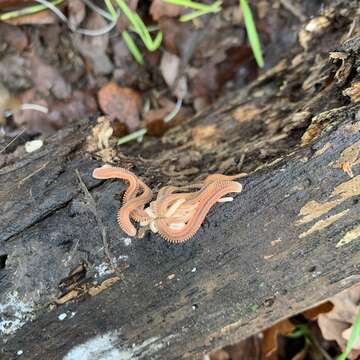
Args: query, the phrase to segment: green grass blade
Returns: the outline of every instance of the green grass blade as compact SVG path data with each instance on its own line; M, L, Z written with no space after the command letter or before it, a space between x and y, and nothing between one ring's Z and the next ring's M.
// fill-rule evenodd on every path
M23 8L16 10L4 13L0 15L0 20L5 21L3 20L7 20L25 15L28 15L36 13L47 9L47 6L42 4L37 4L39 5L34 5ZM56 0L51 2L53 5L57 5L64 1L62 0Z
M207 11L210 6L211 8L211 5L207 4L198 3L188 0L161 0L164 2L168 3L185 7L190 9L203 11Z
M249 6L247 0L240 0L240 6L242 10L244 17L245 25L250 45L252 49L254 56L259 67L261 68L264 66L264 62L261 47L260 41L257 33L253 18L250 7Z
M144 59L140 51L135 43L127 31L123 31L122 34L123 39L125 42L129 50L137 62L142 65L144 64Z
M215 2L208 7L208 9L204 10L196 10L188 14L182 15L179 20L182 22L185 22L190 21L196 18L204 15L210 13L215 13L221 11L222 0Z
M114 20L117 19L117 14L114 8L111 0L105 0L105 3L108 11L111 15Z
M125 143L129 142L133 140L141 138L147 133L147 129L145 128L146 129L141 129L127 135L123 137L122 137L118 140L117 145L121 145Z
M147 48L147 49L151 51L155 51L160 45L162 41L163 34L160 32L156 35L155 40L152 40L151 36L146 26L138 14L130 9L126 3L122 0L116 0L118 5L130 22L136 32L140 37Z
M352 350L355 343L360 334L360 307L359 307L352 330L349 340L347 343L345 350L337 359L338 360L345 360Z

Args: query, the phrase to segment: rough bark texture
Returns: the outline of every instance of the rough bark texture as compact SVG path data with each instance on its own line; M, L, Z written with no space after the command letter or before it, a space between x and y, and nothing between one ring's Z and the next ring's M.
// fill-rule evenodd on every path
M148 359L200 358L207 352L250 335L285 317L292 315L329 297L359 281L360 249L358 241L360 236L360 114L358 78L360 41L357 27L348 35L358 2L340 3L328 14L330 25L309 37L307 50L293 49L291 54L252 85L222 100L203 114L169 131L162 140L148 140L141 148L133 146L124 153L118 152L115 162L122 166L131 165L133 171L154 187L169 183L179 184L196 180L210 172L249 172L249 176L243 180L244 190L232 203L216 205L195 237L182 245L170 245L152 233L143 239L129 239L119 230L115 220L115 212L119 204L119 190L125 187L119 182L101 182L91 178L92 169L100 163L84 151L86 138L94 124L91 120L63 130L47 140L43 148L1 168L0 257L0 299L2 318L13 323L20 319L27 323L2 344L2 359L12 359L22 349L22 359L61 359L77 346L96 344L99 354L112 354ZM31 309L20 314L12 300L25 305L32 298ZM104 275L98 270L110 260L116 270ZM352 178L340 168L348 161L354 173ZM89 192L79 182L76 169ZM329 50L338 51L329 61ZM68 316L62 321L57 317L64 313Z

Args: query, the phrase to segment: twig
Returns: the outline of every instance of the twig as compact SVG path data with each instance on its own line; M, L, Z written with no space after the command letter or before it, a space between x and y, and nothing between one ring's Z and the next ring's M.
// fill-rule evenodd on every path
M20 180L18 184L18 188L27 180L45 168L50 162L51 161L47 161L46 163L41 166L41 167L30 174L21 180Z
M309 339L313 344L326 360L331 360L333 359L327 352L318 342L314 337L309 335Z
M25 129L23 129L20 133L15 136L14 139L11 140L4 148L0 150L0 154L4 152L11 144L25 132Z
M101 218L98 213L96 208L96 204L95 201L90 193L87 188L80 175L79 171L76 168L75 172L77 176L79 183L80 186L84 193L86 201L87 201L89 209L94 216L95 218L101 234L104 251L104 253L108 259L113 270L116 271L116 265L114 262L114 258L111 253L108 242L107 237L106 229L102 222Z
M237 170L240 171L244 163L245 157L245 153L243 153L240 158L240 160L237 166Z

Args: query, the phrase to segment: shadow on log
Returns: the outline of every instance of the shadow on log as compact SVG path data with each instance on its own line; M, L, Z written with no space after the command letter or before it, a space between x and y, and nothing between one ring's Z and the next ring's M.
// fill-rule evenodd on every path
M92 170L100 164L84 150L86 139L94 123L86 120L76 126L65 129L48 139L40 150L0 169L1 228L0 241L0 303L2 331L7 340L2 345L1 359L14 359L21 350L23 359L73 359L92 347L102 356L153 359L200 358L209 351L242 339L282 319L310 307L359 281L360 249L358 240L360 236L360 107L357 102L360 39L356 36L340 43L329 61L326 43L340 39L349 29L345 26L336 32L326 29L308 53L294 49L292 61L282 61L249 87L223 100L196 118L169 131L162 140L149 140L145 150L135 145L117 154L119 166L131 164L133 171L151 185L178 184L199 179L209 172L234 173L243 169L250 175L242 180L245 189L231 204L216 204L195 237L182 245L172 245L152 234L142 239L128 238L117 228L116 211L119 205L119 191L125 187L121 182L101 182L91 178ZM352 165L353 178L341 169L345 163ZM78 183L77 170L89 193ZM346 2L349 12L346 23L351 24L351 6ZM342 10L341 3L334 11L338 15Z

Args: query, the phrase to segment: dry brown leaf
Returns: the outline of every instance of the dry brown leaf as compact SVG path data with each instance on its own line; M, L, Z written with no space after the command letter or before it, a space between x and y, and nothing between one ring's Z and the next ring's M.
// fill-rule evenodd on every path
M165 107L163 108L150 110L146 112L143 116L144 121L145 125L148 130L149 135L155 136L159 136L164 135L165 131L169 129L171 125L166 123L163 121L166 116L170 113L171 109Z
M317 306L310 309L306 310L302 313L307 319L312 321L317 319L319 314L327 313L333 309L333 304L327 301Z
M166 83L169 87L172 87L178 75L180 63L180 59L178 56L171 53L167 51L164 51L162 57L160 67L161 72L164 79Z
M65 80L56 67L48 64L42 59L32 52L30 59L31 74L36 90L46 96L50 94L54 95L57 99L61 99L61 100L69 98L71 94L71 87Z
M182 107L175 116L169 123L165 123L164 120L175 108L175 103L166 98L160 98L158 101L159 108L150 110L143 114L143 118L144 122L149 134L155 136L159 136L163 135L166 130L185 119L187 114L186 108Z
M210 360L250 360L259 358L258 350L258 341L255 335L250 337L238 343L233 345L227 346L210 354Z
M13 10L15 6L16 7L20 6L29 5L29 3L34 2L30 0L1 0L0 3L0 10L3 12L7 12L5 11Z
M22 103L30 103L39 105L49 109L49 113L45 113L33 110L18 110L14 111L14 120L18 125L26 124L31 131L44 133L48 132L51 133L55 129L61 128L67 123L93 113L96 109L96 100L88 93L83 93L79 91L75 91L71 94L71 98L66 101L59 101L51 103L51 98L48 103L44 99L38 98L35 91L32 89L21 95Z
M150 13L152 17L155 21L157 21L162 17L176 17L182 14L185 8L177 5L165 3L161 0L153 0L151 5L150 8Z
M296 327L287 319L276 324L269 328L264 331L264 337L262 343L262 353L265 357L269 357L272 354L277 351L278 345L278 341L277 337L280 335L286 336L291 334Z
M128 18L122 13L121 12L120 17L117 22L116 28L119 32L120 33L125 30L130 24ZM128 7L132 10L135 11L137 8L139 0L127 0L126 2Z
M113 68L113 65L108 56L107 51L109 43L109 33L97 36L86 36L76 33L72 35L74 46L88 61L89 66L95 75L106 75L112 72ZM87 17L84 22L83 27L88 29L95 30L103 28L108 25L107 24L106 20L100 15L92 11Z
M173 94L178 98L182 99L186 96L187 92L187 81L185 75L178 78L180 67L181 60L178 56L164 50L161 60L160 66L160 70L166 83L171 89Z
M133 131L139 127L140 121L140 112L142 103L140 95L134 90L130 88L118 86L116 83L110 82L101 88L98 93L98 99L102 111L112 119L116 119L125 124L130 131Z
M116 276L114 276L114 277L106 279L100 285L92 287L88 289L88 293L92 296L96 296L97 295L111 286L120 280L120 277Z
M86 14L86 10L85 3L81 0L71 0L73 1L69 1L67 6L68 8L68 17L69 23L74 27L72 28L77 28L84 19Z
M19 25L29 25L33 24L37 25L54 24L58 22L58 18L49 10L45 10L40 12L32 14L26 15L21 16L10 19L3 21L9 24L18 26Z
M20 52L24 50L28 45L28 38L23 31L22 31L20 27L12 26L4 23L0 23L0 38L5 42L16 49L16 51Z
M353 331L353 326L351 326L351 327L347 329L342 332L342 337L347 341L349 341L351 335L352 329ZM360 350L360 337L358 337L352 347L353 350Z
M186 41L190 38L193 31L193 27L186 23L182 23L174 18L167 17L159 18L159 22L160 30L164 33L163 45L166 50L172 53L177 55L185 53L185 46Z
M357 286L343 292L328 300L333 303L334 307L330 312L323 314L319 314L318 319L318 324L323 336L327 340L333 340L337 342L342 351L344 351L349 334L350 329L355 319L358 309L360 301L360 286ZM350 359L356 359L360 354L360 350L353 350L348 357Z

